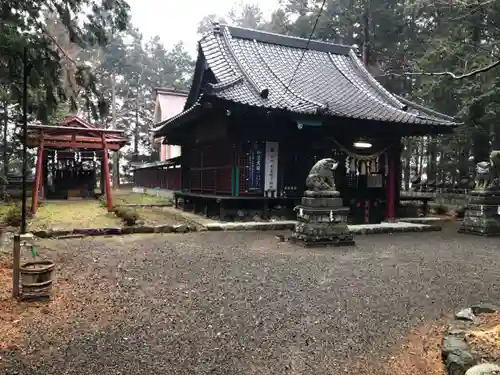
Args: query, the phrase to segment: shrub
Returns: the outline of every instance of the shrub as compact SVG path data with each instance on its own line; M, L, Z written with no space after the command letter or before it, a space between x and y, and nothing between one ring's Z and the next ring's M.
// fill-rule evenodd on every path
M105 195L100 195L98 198L99 201L102 206L107 207L107 200Z
M6 214L4 218L5 223L10 226L17 227L21 226L22 218L22 206L18 204L17 204L13 206L6 212ZM29 219L33 216L28 206L27 208L26 215L27 219Z
M442 204L438 204L434 209L436 214L438 215L442 215L447 214L449 210L447 205Z
M135 225L138 219L139 219L139 215L137 211L133 209L124 207L115 207L114 210L115 214L123 220L126 225L131 226Z

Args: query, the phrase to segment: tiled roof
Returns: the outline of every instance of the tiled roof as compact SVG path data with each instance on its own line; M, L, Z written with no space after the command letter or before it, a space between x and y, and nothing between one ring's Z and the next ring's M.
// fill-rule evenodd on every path
M228 101L271 109L283 109L302 114L319 114L368 120L435 125L456 125L453 118L427 109L396 97L383 88L367 71L351 47L336 45L312 40L305 51L308 40L258 31L215 24L213 31L203 37L200 43L201 53L205 57L207 65L214 74L217 82L204 89L205 97L214 96Z

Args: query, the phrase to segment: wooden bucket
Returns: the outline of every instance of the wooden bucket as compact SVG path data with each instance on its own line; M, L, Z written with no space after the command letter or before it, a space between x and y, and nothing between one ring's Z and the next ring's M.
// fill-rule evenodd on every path
M55 266L53 262L46 260L40 260L26 263L20 267L21 289L21 299L32 299L49 298L52 284L52 278L53 270Z

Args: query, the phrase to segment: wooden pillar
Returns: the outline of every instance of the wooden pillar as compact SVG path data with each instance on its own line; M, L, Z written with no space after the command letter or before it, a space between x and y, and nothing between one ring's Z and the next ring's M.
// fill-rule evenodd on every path
M108 212L112 212L113 210L112 198L111 194L111 185L109 167L108 152L104 134L102 134L101 139L102 137L103 151L103 156L104 178L104 182L107 202L107 206Z
M403 149L403 143L401 137L396 144L395 159L395 197L395 216L397 217L399 212L400 206L400 196L402 185L402 166L401 157Z
M13 267L12 278L13 282L12 289L12 294L13 298L18 298L20 295L20 255L21 239L19 234L15 234L13 241Z
M396 184L396 166L395 161L394 148L390 147L388 151L387 157L389 158L388 163L388 172L387 176L388 180L387 182L386 211L386 220L394 220L395 216L395 202L396 196L395 192Z
M32 203L31 210L34 215L37 210L39 193L43 172L42 168L43 164L44 142L44 135L42 131L40 134L38 150L37 151L37 157L35 173L35 179L33 188L32 199Z
M42 173L42 187L41 185L42 191L42 197L43 199L47 198L48 186L49 186L48 181L48 155L47 151L45 151L43 156Z
M105 194L104 183L105 179L104 178L105 173L104 172L104 155L101 159L100 172L100 189L101 195L103 195Z

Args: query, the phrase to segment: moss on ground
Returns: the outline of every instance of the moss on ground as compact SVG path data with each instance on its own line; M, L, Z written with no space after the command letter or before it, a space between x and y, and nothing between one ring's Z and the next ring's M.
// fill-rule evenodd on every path
M108 213L106 209L96 200L85 200L73 201L70 200L66 201L48 201L39 207L37 212L29 224L29 230L42 230L56 228L61 229L84 228L96 228L119 227L122 225L120 219L113 213Z

